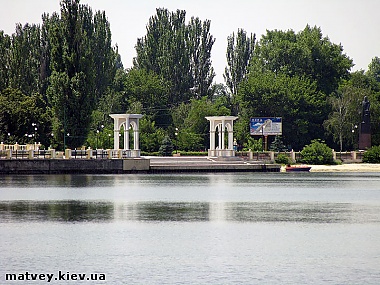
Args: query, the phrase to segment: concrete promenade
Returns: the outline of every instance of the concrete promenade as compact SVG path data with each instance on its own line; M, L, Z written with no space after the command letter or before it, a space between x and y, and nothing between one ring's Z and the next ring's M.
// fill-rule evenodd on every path
M167 173L190 172L280 172L281 166L276 164L245 160L237 158L220 158L198 157L143 157L139 158L115 159L0 159L0 175L13 174L109 174L140 173Z
M249 161L233 157L185 157L149 157L150 161L150 173L187 172L280 172L281 166L277 164L253 161Z

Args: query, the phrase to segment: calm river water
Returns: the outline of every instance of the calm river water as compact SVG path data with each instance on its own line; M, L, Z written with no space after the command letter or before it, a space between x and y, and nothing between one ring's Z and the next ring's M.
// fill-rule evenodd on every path
M222 284L380 284L380 173L245 173L239 174L112 175L0 176L0 284ZM10 276L19 280L6 281Z

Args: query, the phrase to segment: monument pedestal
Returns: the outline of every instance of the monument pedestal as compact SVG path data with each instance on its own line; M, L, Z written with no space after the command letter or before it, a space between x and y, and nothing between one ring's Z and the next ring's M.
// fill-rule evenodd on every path
M365 150L371 147L371 130L370 126L369 117L367 121L363 121L360 126L359 139L359 146L358 144L359 150Z
M371 134L364 133L360 133L359 136L359 150L365 150L371 148Z

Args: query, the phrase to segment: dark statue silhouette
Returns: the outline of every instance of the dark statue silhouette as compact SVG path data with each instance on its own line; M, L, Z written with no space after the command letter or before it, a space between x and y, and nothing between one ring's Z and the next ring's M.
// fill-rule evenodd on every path
M365 96L363 101L362 102L362 121L360 125L359 142L359 150L363 150L367 149L371 147L371 135L370 114L370 103L367 97L368 96Z

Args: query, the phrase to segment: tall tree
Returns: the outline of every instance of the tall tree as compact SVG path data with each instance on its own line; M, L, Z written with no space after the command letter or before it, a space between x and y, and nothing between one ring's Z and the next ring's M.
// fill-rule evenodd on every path
M147 26L147 34L145 37L138 39L136 47L137 56L134 60L134 66L138 69L144 69L155 73L172 82L172 85L169 96L169 101L175 104L183 100L188 100L190 97L191 78L189 71L190 60L186 46L185 11L178 10L175 12L170 12L166 9L156 9L156 15L151 17Z
M248 67L253 54L255 42L255 34L248 36L244 29L238 29L237 35L233 34L227 38L227 51L226 55L227 59L227 65L228 65L225 69L224 78L228 87L230 91L233 96L237 95L238 85L246 76L248 72Z
M353 98L349 89L348 88L344 88L338 92L336 96L330 97L330 101L332 106L332 112L329 116L329 118L325 121L323 125L326 129L326 130L332 134L335 141L339 143L339 148L341 152L343 149L343 141L348 133L347 130L351 131L355 128L350 125L349 114L349 106ZM349 135L352 136L352 134Z
M58 141L65 141L66 136L71 138L65 142L70 147L77 147L84 143L88 131L91 115L95 103L94 88L95 78L93 60L93 56L91 53L90 40L85 30L90 30L89 24L86 20L92 16L92 12L89 8L81 7L78 0L65 0L61 2L61 19L51 29L51 67L52 73L49 79L50 84L47 91L49 101L52 106L54 114L57 120L54 126L54 132Z
M48 36L48 42L46 52L50 52L49 62L51 74L49 78L49 86L47 90L47 94L55 116L54 132L58 135L58 140L62 141L67 136L66 142L69 147L77 147L83 144L90 128L91 114L100 98L105 95L107 89L112 83L116 70L117 55L111 46L111 36L109 24L104 13L98 12L94 16L91 8L86 5L79 4L79 0L62 0L61 5L61 18L55 14L49 19L45 18L44 23Z
M199 98L203 96L210 95L210 88L215 74L211 60L211 51L215 40L210 33L210 27L211 21L206 19L203 23L199 18L192 17L188 27L188 36L187 45L189 50L190 62L190 70L192 77L192 90L196 98Z
M10 54L11 40L9 36L4 33L4 31L0 31L0 55L1 53L0 60L0 92L7 87L8 87L9 83L9 68Z
M144 69L148 71L152 71L171 83L171 89L169 95L169 101L176 105L182 102L188 102L190 98L205 96L204 92L208 92L210 88L214 74L211 64L211 49L214 42L213 37L209 34L210 25L210 21L205 21L201 24L200 20L196 18L192 19L189 25L186 25L185 20L186 13L183 9L175 12L170 12L166 9L157 9L156 14L149 19L146 36L137 40L136 51L137 55L134 59L134 67L138 69Z
M113 49L111 35L110 24L107 19L105 12L97 11L94 16L93 23L93 36L91 40L92 44L92 50L94 58L95 74L96 78L95 83L95 90L96 98L101 98L105 94L107 89L110 85L114 79L117 67L116 64L118 53L117 48Z
M374 79L378 82L380 83L380 59L379 57L374 57L368 67L367 75Z
M23 26L17 23L16 28L16 32L11 36L12 45L10 52L10 58L9 87L16 89L20 89L25 94L30 95L34 93L40 93L41 89L41 80L40 73L41 61L40 38L40 27L37 25L31 25L27 24Z

